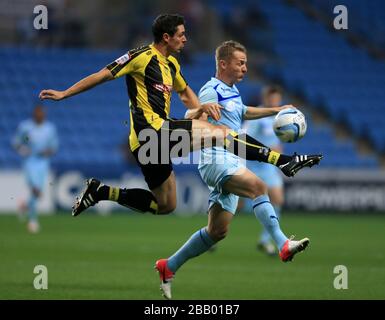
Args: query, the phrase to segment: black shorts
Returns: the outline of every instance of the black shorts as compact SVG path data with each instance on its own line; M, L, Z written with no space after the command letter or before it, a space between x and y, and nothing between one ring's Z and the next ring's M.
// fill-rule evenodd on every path
M144 176L146 182L150 190L152 190L160 186L170 175L173 170L171 159L171 157L180 156L186 156L190 150L191 142L192 120L174 120L170 119L165 121L160 130L148 129L153 131L151 138L156 138L155 141L150 141L150 136L146 142L142 142L140 147L134 150L133 154Z

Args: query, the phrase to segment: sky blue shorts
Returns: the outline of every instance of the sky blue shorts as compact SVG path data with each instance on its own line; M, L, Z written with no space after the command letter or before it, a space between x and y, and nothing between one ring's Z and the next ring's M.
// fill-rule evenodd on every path
M34 160L30 159L32 160L27 160L24 164L24 171L28 185L41 191L43 190L46 178L48 174L49 169L49 165L47 161L45 160L40 161L38 160Z
M208 186L210 190L208 209L210 209L216 202L225 210L234 214L235 214L238 204L239 197L223 190L223 186L226 181L236 174L236 172L245 167L245 161L231 153L223 150L213 151L208 152L202 151L203 157L201 155L201 161L198 167L198 169L203 180Z

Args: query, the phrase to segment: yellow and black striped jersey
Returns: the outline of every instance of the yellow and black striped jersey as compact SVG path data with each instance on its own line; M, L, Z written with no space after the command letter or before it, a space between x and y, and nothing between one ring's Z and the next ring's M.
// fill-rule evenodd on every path
M137 137L141 129L151 127L158 131L166 119L167 121L170 111L171 94L172 90L179 92L185 90L187 84L181 73L179 64L176 58L172 56L166 57L159 52L153 45L147 45L129 51L129 52L106 66L115 78L125 75L128 93L130 101L130 147L132 151L139 147L139 142Z

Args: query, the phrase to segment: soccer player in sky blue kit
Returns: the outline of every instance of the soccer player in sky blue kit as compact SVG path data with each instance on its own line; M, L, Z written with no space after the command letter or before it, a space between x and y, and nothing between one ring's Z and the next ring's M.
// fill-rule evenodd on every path
M28 203L28 231L36 234L39 230L39 226L36 208L38 198L41 196L49 169L50 163L50 157L57 151L58 145L58 139L55 126L51 123L45 120L45 114L42 106L36 106L33 112L33 119L29 119L22 122L18 126L16 134L12 142L13 146L24 159L23 167L27 183L30 190L30 197Z
M207 251L216 243L225 238L228 228L237 208L239 196L250 198L253 202L253 209L256 216L269 232L280 251L280 259L285 262L291 260L295 254L305 249L309 242L308 237L298 241L287 238L280 228L278 219L268 196L266 184L245 166L242 159L223 147L215 146L202 149L198 168L202 178L207 184L210 190L208 214L208 225L194 233L180 249L167 259L159 259L155 265L161 280L161 290L165 298L171 299L171 282L175 273L186 261ZM201 103L215 102L221 104L221 118L216 121L209 117L209 122L224 124L236 132L241 129L242 120L254 119L274 115L287 106L272 108L249 107L244 105L235 83L240 82L247 71L247 57L245 47L234 41L225 41L216 50L216 76L206 83L199 92L199 98ZM187 118L201 118L203 111L199 109L188 110ZM322 157L321 155L305 155L305 159L313 159L312 165L318 164ZM261 145L260 153L271 153L270 149Z
M279 167L284 174L291 177L300 170L318 163L320 159L319 155L314 156L282 155L259 144L255 139L235 132L225 125L216 125L212 122L198 120L199 117L179 120L170 118L172 91L177 92L180 99L187 108L203 111L213 119L217 120L221 119L221 106L215 103L201 105L198 98L183 77L179 63L175 56L181 52L187 42L184 18L176 14L162 14L155 19L152 28L154 43L133 49L100 70L84 78L65 90L43 89L38 98L57 101L63 100L91 89L101 84L125 75L130 104L130 123L129 146L150 190L138 188L121 188L107 185L94 178L88 179L86 187L76 199L72 212L72 216L77 216L100 201L112 201L137 211L155 214L168 214L175 210L177 202L175 176L171 158L180 154L172 151L182 146L181 154L186 155L192 150L201 149L206 140L214 140L217 146L226 143L226 149L249 160L256 160L271 163ZM182 138L181 144L175 136ZM147 155L147 149L151 150L151 155Z
M277 217L279 220L281 210L284 200L284 187L282 174L277 167L264 163L256 161L248 161L247 164L248 169L255 173L258 177L264 181L268 188L268 193L271 203L274 208ZM273 127L274 116L253 120L248 120L244 122L243 127L247 134L257 140L268 146L272 149L280 153L283 152L282 144L274 132ZM262 106L268 108L274 108L282 105L282 93L279 87L273 86L268 86L262 89ZM271 236L266 228L264 227L257 244L257 248L269 255L276 255L276 249L272 242ZM248 199L246 207L248 209L253 206Z

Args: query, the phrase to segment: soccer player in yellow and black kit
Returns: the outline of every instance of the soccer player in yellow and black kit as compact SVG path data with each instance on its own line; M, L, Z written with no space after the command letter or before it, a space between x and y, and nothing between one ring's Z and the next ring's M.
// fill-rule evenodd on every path
M66 90L60 91L50 89L41 91L39 97L43 99L61 100L82 92L102 83L125 75L130 103L130 128L129 145L151 191L140 189L123 189L105 185L95 178L87 179L87 186L75 203L72 213L75 217L89 207L103 200L115 201L124 206L143 212L150 212L154 214L168 214L176 208L176 185L171 160L170 151L180 140L173 141L172 134L178 132L185 132L188 137L189 150L200 148L202 142L212 138L217 143L224 141L230 150L238 154L241 149L246 151L244 155L246 159L267 162L280 167L286 175L291 176L304 167L310 167L320 161L321 156L288 156L274 152L250 137L238 135L225 126L212 124L206 121L192 119L174 120L169 118L172 89L176 91L182 101L188 109L195 109L194 112L204 112L217 121L220 117L222 107L215 103L201 104L181 74L179 63L173 55L179 53L187 41L185 33L184 18L176 14L166 14L156 17L152 27L154 43L130 51L101 70L81 80ZM158 149L156 159L149 161L146 155L149 141L140 137L144 131L152 142L151 147Z

